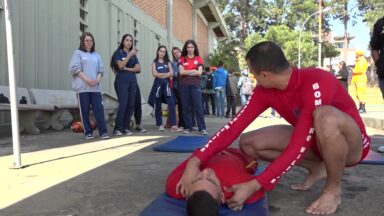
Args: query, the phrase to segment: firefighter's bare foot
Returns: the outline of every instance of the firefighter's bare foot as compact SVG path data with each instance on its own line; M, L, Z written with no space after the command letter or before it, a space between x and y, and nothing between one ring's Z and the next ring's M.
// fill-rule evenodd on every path
M291 189L296 190L300 190L304 191L309 190L312 185L319 180L325 178L326 176L326 171L324 166L323 163L320 163L320 164L310 169L308 174L303 182L303 183L291 185Z
M338 207L341 203L341 198L340 194L336 195L332 193L328 192L323 192L317 200L313 202L310 206L307 207L305 211L310 214L319 215L327 215L335 213Z

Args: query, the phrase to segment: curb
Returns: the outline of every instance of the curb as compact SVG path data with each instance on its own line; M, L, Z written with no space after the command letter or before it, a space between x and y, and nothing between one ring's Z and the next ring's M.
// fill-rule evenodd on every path
M372 127L370 128L380 129L384 130L384 119L381 119L369 117L362 117L362 119L366 127Z

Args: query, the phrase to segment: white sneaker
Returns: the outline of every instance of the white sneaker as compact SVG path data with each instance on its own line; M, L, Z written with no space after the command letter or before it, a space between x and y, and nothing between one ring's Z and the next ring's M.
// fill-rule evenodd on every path
M123 131L124 136L125 135L132 135L133 134L130 130L126 129Z
M379 152L384 153L384 145L382 146L381 146L376 150Z
M207 130L202 130L201 133L203 135L208 135L208 134Z
M179 127L177 131L177 132L181 132L185 129L183 127Z
M161 131L165 131L164 125L160 125L158 130Z
M196 127L192 127L192 131L198 131L198 128Z

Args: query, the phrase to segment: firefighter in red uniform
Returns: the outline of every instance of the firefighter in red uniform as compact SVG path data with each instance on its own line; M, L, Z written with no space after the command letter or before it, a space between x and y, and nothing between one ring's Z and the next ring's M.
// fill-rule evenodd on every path
M187 166L177 186L178 191L188 196L192 179L199 174L199 166L224 149L234 141L248 125L252 123L261 113L270 107L274 108L290 125L275 125L259 129L243 134L240 138L239 144L242 152L255 159L260 159L271 162L261 174L246 182L234 185L229 189L235 192L226 202L231 209L240 210L246 199L260 189L268 191L273 189L284 174L294 166L300 166L308 169L308 174L302 183L290 187L295 190L308 190L317 180L326 178L326 183L319 197L304 210L309 214L333 214L341 203L342 178L345 167L356 165L369 153L370 141L361 118L352 99L333 75L320 69L312 68L302 69L292 68L286 59L280 47L272 42L266 41L257 44L247 53L246 58L250 72L254 74L258 84L246 104L231 121L210 138L204 147L189 159Z

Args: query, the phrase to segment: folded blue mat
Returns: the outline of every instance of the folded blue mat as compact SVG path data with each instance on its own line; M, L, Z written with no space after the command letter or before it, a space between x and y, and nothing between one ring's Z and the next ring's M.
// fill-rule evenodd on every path
M153 147L153 150L157 151L170 152L192 152L198 148L200 148L208 141L210 137L208 136L178 136L178 137L163 144L156 146Z
M141 212L140 216L186 216L186 203L184 200L180 200L174 199L163 193L158 197L148 206ZM220 211L220 216L249 216L253 215L264 216L268 215L268 206L266 196L264 198L254 203L250 204L244 205L242 211L233 211L226 206L221 204Z
M368 154L364 160L359 163L361 164L378 165L384 165L384 156L379 153L378 153L374 151L370 150Z

